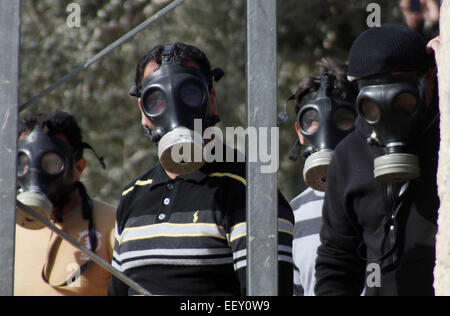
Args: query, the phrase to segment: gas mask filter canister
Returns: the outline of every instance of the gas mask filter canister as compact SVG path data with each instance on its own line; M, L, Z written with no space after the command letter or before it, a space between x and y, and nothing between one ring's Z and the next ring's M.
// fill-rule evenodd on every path
M332 151L323 150L325 151L316 152L310 155L305 161L303 172L303 178L306 185L316 190L324 192L326 184L326 178L328 167L331 162L333 155Z
M36 192L22 192L17 195L17 200L33 209L37 213L45 218L50 220L52 212L53 206L46 196ZM17 207L16 218L16 222L18 225L31 230L37 230L41 229L45 227L43 223L30 215L24 210L20 207Z
M164 169L175 174L189 174L194 172L201 168L204 163L203 156L204 141L201 135L194 131L184 127L178 127L163 136L158 144L158 156L161 164Z

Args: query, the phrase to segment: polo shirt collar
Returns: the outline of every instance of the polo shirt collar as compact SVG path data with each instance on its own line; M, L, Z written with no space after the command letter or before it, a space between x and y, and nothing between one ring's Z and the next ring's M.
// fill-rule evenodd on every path
M156 166L154 176L153 174L153 179L152 183L150 187L152 188L158 185L167 183L171 181L173 181L174 180L170 178L162 167L159 161ZM198 183L202 181L206 178L208 173L206 171L207 168L206 163L204 166L194 173L179 176L175 179L191 180Z

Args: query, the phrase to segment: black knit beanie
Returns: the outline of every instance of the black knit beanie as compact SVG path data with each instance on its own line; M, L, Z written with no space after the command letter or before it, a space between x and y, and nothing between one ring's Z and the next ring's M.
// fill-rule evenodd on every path
M355 40L350 51L349 58L348 76L356 78L363 78L371 76L394 72L421 71L427 70L430 66L430 56L426 54L426 41L421 35L408 27L403 25L391 24L385 24L380 27L372 28L364 32Z

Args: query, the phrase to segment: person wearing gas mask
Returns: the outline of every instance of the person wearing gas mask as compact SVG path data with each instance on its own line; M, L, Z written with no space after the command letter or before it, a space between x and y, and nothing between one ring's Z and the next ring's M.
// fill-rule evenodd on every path
M135 85L129 94L137 97L143 125L152 141L158 144L159 163L125 187L117 212L115 249L112 265L155 295L236 296L246 295L246 196L245 163L215 160L211 162L203 161L202 155L195 157L207 142L202 137L204 130L218 122L213 81L218 81L223 74L219 69L211 70L207 56L195 46L179 43L168 46L156 45L137 65ZM279 193L279 295L292 295L292 240L293 214L288 202ZM113 296L138 294L112 276L108 293ZM176 155L182 150L181 159ZM199 121L202 128L198 128Z
M418 32L428 40L430 40L439 34L439 26L440 10L441 0L400 0L400 6L405 22L409 27Z
M350 51L348 77L358 83L359 89L356 105L359 114L355 130L338 145L328 170L326 191L323 209L323 226L320 234L321 242L316 263L316 295L359 295L364 288L366 295L374 296L419 295L433 295L433 272L435 260L435 235L437 231L437 213L439 205L436 181L439 141L439 113L436 86L435 66L432 55L426 55L426 40L410 28L400 25L386 24L378 28L368 29L355 40Z
M87 148L93 150L90 145L82 141L81 131L74 117L66 112L56 111L51 115L37 115L29 114L20 121L18 151L17 177L18 181L18 201L27 206L46 218L58 228L69 234L86 247L90 249L107 262L112 260L114 237L115 207L90 197L80 179L87 164L82 151ZM16 217L15 283L14 294L18 296L103 296L107 294L110 273L91 261L87 256L57 235L37 219L18 206ZM94 152L104 167L103 160Z
M428 42L427 47L427 52L430 54L434 54L435 56L435 60L437 68L439 68L440 56L440 44L441 46L440 40L440 36L437 36Z
M319 233L322 226L322 209L326 180L327 169L332 158L334 149L339 142L354 129L354 123L357 115L354 103L356 99L357 91L356 87L347 81L346 74L347 69L346 65L327 58L322 60L318 63L320 76L308 78L300 83L294 96L296 117L295 128L298 135L298 140L289 157L295 161L301 149L305 162L303 170L303 181L309 187L290 202L295 218L293 248L294 274L294 295L314 296L315 280L315 262L317 254L317 249L320 244Z

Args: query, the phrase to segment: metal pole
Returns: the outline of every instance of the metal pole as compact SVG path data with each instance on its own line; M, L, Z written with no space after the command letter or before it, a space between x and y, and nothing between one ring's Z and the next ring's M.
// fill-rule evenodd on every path
M0 296L13 296L14 276L15 233L16 185L16 176L18 113L19 98L20 36L21 8L21 0L0 1L0 163L0 268Z
M274 296L278 294L277 225L277 173L261 173L262 164L258 153L257 162L252 162L247 159L247 257L247 296ZM247 0L247 25L246 34L247 56L247 119L248 131L253 128L268 127L267 152L271 152L272 144L270 144L271 134L270 127L276 127L277 84L276 33L276 0ZM257 148L247 140L247 155L257 153L249 153Z

